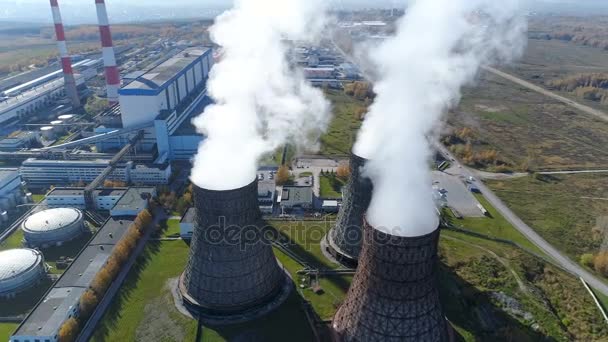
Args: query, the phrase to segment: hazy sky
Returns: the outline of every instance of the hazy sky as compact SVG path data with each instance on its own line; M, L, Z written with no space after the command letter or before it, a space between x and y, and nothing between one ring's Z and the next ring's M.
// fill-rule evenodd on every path
M111 22L117 22L158 19L193 17L213 17L231 4L233 0L106 0ZM51 18L48 0L0 0L0 21L21 21L43 23L50 23ZM531 10L558 12L599 13L608 14L608 1L604 0L527 0ZM93 23L96 19L95 12L94 0L59 0L65 24L77 24L89 22ZM329 0L334 7L351 7L355 6L380 7L386 7L392 4L396 6L407 2L407 0Z

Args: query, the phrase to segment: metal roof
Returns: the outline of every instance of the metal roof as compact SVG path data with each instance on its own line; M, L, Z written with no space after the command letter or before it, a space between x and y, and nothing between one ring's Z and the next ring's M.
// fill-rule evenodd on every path
M122 95L156 95L184 73L189 67L198 62L205 56L210 53L211 50L207 48L190 48L183 51L140 76L124 87L118 92Z
M62 228L70 226L82 219L83 216L80 210L72 208L56 208L54 209L50 209L39 212L32 215L25 220L23 224L23 229L32 232L47 232L57 230L61 230Z
M39 251L30 249L11 249L11 250L0 251L0 282L16 277L34 267L38 266L41 261L43 260L42 255Z

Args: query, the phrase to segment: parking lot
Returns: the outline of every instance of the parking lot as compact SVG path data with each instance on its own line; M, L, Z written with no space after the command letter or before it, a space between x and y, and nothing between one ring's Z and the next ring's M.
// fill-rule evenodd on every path
M482 217L484 216L481 210L478 206L480 204L467 187L465 182L458 177L439 171L432 171L433 187L445 194L449 207L453 208L464 217Z

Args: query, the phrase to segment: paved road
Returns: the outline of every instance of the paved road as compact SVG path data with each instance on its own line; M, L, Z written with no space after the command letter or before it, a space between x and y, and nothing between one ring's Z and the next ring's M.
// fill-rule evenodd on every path
M608 285L576 263L571 260L554 247L533 230L533 229L524 222L512 211L487 187L481 182L476 182L479 188L486 198L513 226L564 268L570 272L584 279L589 285L603 294L608 296ZM459 163L444 146L438 143L434 146L448 159L453 159L453 163L463 176L468 177L474 173Z
M539 172L539 174L548 175L570 174L587 174L604 173L608 173L608 170L574 170L572 171L555 171L543 172Z
M608 122L608 113L601 111L585 105L581 104L563 96L558 95L546 89L524 80L507 73L501 71L491 67L483 67L483 69L493 74L508 80L531 90L559 101L571 107L579 110L587 114L594 116Z

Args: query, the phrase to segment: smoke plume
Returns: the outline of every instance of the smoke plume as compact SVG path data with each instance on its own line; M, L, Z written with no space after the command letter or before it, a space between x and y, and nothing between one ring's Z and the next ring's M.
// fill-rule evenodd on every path
M207 107L202 115L193 120L199 131L207 137L199 148L191 178L200 187L212 190L226 190L239 188L253 181L259 159L288 141L300 146L312 147L328 123L330 108L322 93L308 84L300 73L290 67L286 54L289 41L312 41L321 31L324 25L324 0L236 0L233 9L219 16L211 30L211 39L223 48L223 57L212 69L209 82L209 93L216 103Z
M357 155L371 159L367 171L374 182L374 196L367 215L368 222L377 228L390 234L402 236L418 236L430 233L438 228L438 219L431 193L431 181L428 163L431 151L428 137L437 126L446 110L456 105L461 98L461 88L472 81L484 63L505 62L520 55L524 47L526 26L517 0L417 0L412 2L405 15L397 25L397 33L370 53L379 78L375 84L376 100L370 108L354 149Z

